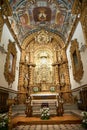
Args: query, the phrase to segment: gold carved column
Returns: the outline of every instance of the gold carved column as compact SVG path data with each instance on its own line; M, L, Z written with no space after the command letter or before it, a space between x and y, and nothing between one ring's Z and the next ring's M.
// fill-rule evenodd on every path
M18 96L19 104L21 104L25 102L25 98L26 94L24 86L24 74L25 66L22 61L21 63L20 61L19 70L19 77L18 90L19 91Z
M55 84L58 85L59 85L59 70L57 62L55 65Z
M33 84L33 64L29 64L29 76L30 80L29 85L32 86Z

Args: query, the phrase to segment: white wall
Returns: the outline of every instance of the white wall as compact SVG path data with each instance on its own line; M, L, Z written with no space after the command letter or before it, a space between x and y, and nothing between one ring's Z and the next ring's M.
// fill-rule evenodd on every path
M8 88L13 90L17 90L18 85L18 81L19 67L20 55L20 51L17 45L16 46L17 54L16 67L15 76L15 80L12 84L12 86L8 86L8 82L6 80L4 76L4 67L6 60L6 54L0 52L0 86L3 87ZM9 39L13 42L15 42L7 26L5 25L7 24L4 24L3 29L1 40L0 45L1 47L4 43L4 47L6 51L7 51L9 40Z
M81 58L83 66L84 73L82 78L80 82L81 83L76 82L74 79L72 71L72 67L70 53L71 42L70 42L66 52L67 54L69 69L70 79L71 85L71 89L73 89L81 86L87 84L87 47L86 50L84 52L80 52L81 56ZM79 44L79 50L81 46L81 43L84 44L85 44L84 36L83 33L81 23L79 22L76 29L72 38L72 40L77 39L77 40Z

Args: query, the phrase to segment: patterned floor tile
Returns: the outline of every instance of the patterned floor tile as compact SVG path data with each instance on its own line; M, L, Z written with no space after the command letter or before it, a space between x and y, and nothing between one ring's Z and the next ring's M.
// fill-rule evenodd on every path
M11 129L14 130L87 130L83 128L82 127L80 124L61 124L59 125L24 125L16 126L18 127Z

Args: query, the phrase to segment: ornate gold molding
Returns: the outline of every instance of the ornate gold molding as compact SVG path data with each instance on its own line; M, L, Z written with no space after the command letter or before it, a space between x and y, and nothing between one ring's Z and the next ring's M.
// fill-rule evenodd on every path
M5 66L4 71L5 79L7 80L8 84L14 83L13 82L15 79L15 73L16 59L16 50L15 43L14 43L9 40L8 49L8 53L7 54Z
M4 18L4 24L5 22L7 26L9 29L9 30L11 33L16 42L16 43L18 46L21 52L21 47L16 35L13 30L9 21L7 17L5 20Z
M81 11L81 2L78 0L74 0L73 6L72 9L72 14L79 14Z
M1 40L2 32L4 21L3 22L2 12L0 10L0 42Z
M8 0L1 0L1 6L2 14L6 16L7 17L12 15L12 11L9 3Z
M80 82L81 78L82 79L83 74L84 70L83 72L83 67L81 59L79 50L78 46L79 42L78 44L77 39L76 39L71 42L71 46L70 51L71 55L72 67L74 79L78 82Z
M29 44L30 43L32 43L30 42L34 40L35 42L35 38L38 34L38 32L34 32L36 33L33 33L29 35L27 35L29 36L25 38L21 46L21 48L25 50L26 48ZM50 32L47 33L52 37L52 38L51 42L55 42L52 40L55 40L58 44L59 42L59 44L62 49L65 45L63 40L60 36ZM43 31L42 29L41 31ZM44 29L44 31L45 31L45 30Z
M87 1L83 2L82 8L81 21L83 31L85 40L86 42L86 47L87 45Z

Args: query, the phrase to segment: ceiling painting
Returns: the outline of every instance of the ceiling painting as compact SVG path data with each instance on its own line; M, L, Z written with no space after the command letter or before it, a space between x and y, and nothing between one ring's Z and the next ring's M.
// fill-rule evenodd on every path
M50 31L57 34L61 34L59 35L65 38L63 39L66 39L68 35L73 23L75 19L75 15L74 17L71 13L71 11L74 0L9 0L11 7L13 11L13 16L9 18L9 21L13 24L14 24L13 28L19 40L20 44L21 44L25 37L34 32L40 31L42 29L46 29L44 30Z

